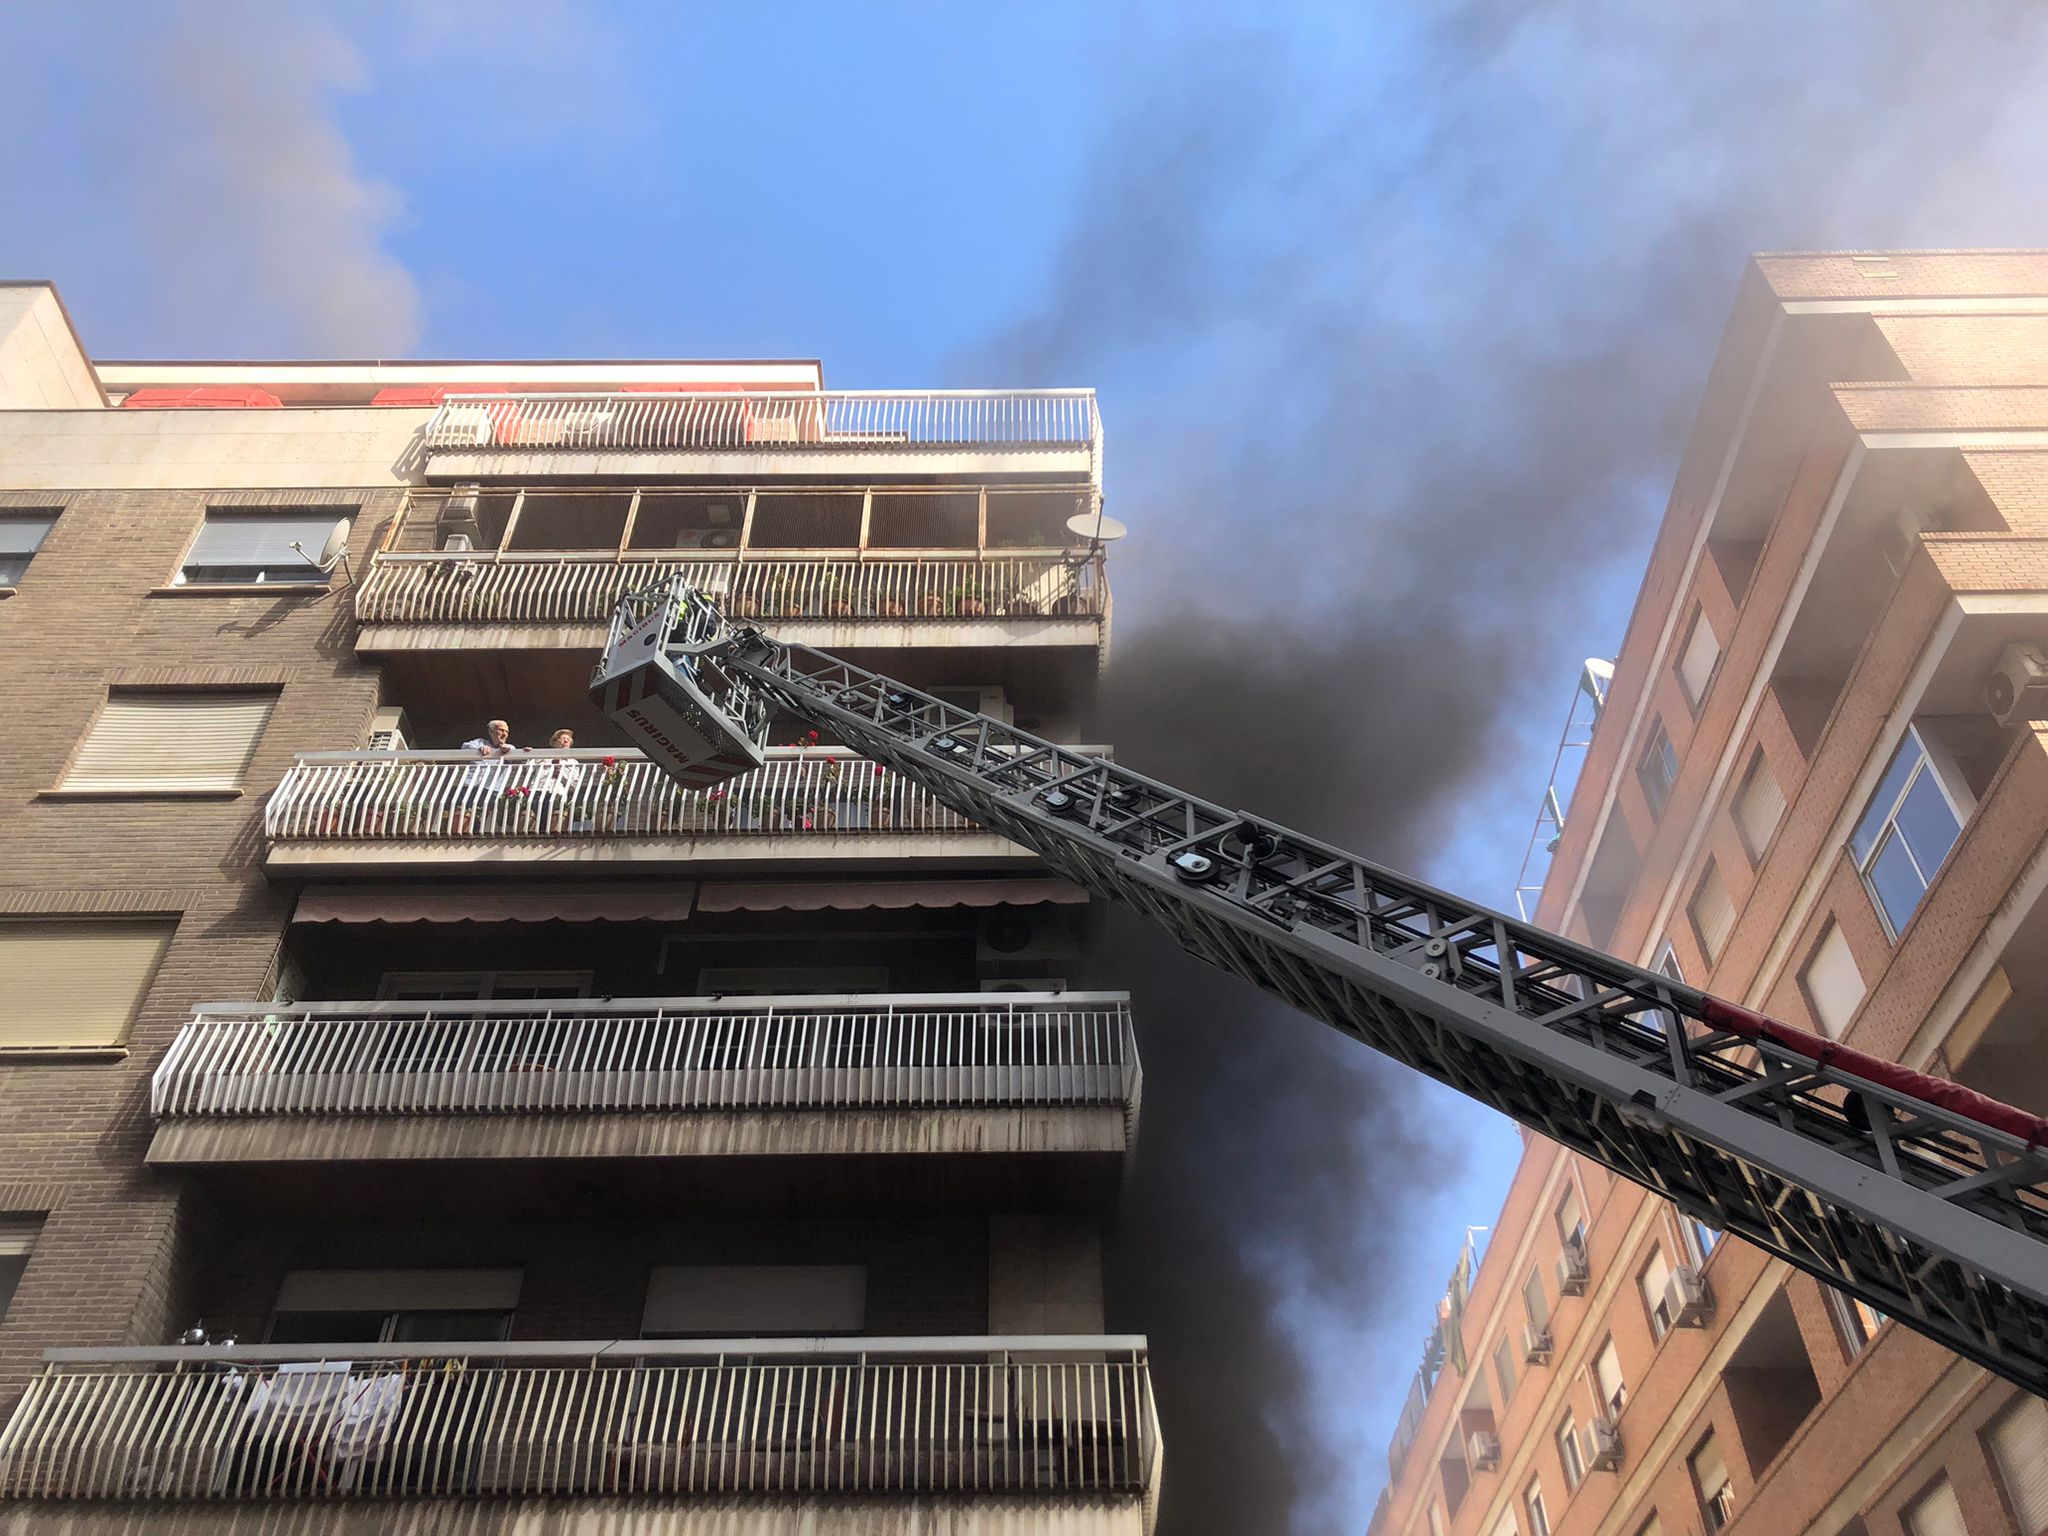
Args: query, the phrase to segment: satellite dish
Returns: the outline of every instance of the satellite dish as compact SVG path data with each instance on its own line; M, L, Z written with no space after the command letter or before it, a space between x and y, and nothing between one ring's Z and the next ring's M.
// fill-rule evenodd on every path
M1098 510L1078 513L1065 520L1068 530L1095 543L1104 543L1122 539L1128 532L1126 525Z
M329 574L345 559L352 531L352 521L345 517L337 520L330 530L317 557L308 551L302 542L294 540L288 546L324 574Z
M319 556L315 563L324 571L330 571L338 564L348 548L352 532L352 521L344 516L336 521L324 542Z

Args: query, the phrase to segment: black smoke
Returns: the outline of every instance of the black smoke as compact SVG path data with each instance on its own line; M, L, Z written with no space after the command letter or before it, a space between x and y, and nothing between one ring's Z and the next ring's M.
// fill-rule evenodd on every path
M1747 253L1757 249L2024 244L2048 239L2048 137L2038 84L2048 17L2031 5L1488 3L1331 11L1284 33L1194 25L1127 38L1107 76L1115 98L1041 303L956 366L975 385L1095 383L1108 420L1111 508L1135 530L1117 560L1117 642L1096 733L1137 768L1426 872L1509 784L1532 808L1579 657L1615 644ZM1168 1536L1363 1530L1388 1427L1345 1423L1327 1389L1362 1334L1397 1341L1360 1356L1388 1370L1428 1319L1380 1311L1378 1289L1417 1244L1451 1262L1459 1233L1417 1230L1417 1199L1458 1166L1458 1149L1418 1112L1411 1079L1122 923L1101 979L1137 993L1147 1074L1146 1124L1111 1273L1113 1325L1151 1334L1167 1444ZM1499 885L1474 894L1503 906L1519 846L1477 850Z

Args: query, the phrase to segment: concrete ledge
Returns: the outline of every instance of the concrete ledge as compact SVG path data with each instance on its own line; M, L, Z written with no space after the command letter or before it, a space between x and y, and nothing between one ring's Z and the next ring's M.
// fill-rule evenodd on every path
M720 1112L574 1112L460 1116L194 1118L161 1122L144 1160L155 1167L261 1163L678 1158L757 1156L985 1154L1122 1155L1129 1149L1124 1105L1087 1107L879 1109L808 1109Z
M320 872L417 871L428 868L463 874L501 868L586 870L591 867L626 866L648 873L772 868L798 864L809 870L882 867L894 872L944 868L1037 868L1038 856L999 836L981 832L812 832L718 837L662 836L443 840L312 840L272 843L265 857L266 870L304 875Z
M1142 1536L1153 1528L1146 1495L1065 1493L1037 1497L761 1493L750 1497L660 1497L493 1499L251 1501L242 1505L15 1503L0 1513L0 1536L582 1536L908 1536L1130 1536Z
M905 649L969 649L995 647L1100 649L1105 621L1099 616L998 616L978 619L804 619L768 618L761 621L782 641L829 650L872 648ZM355 648L361 654L418 651L499 651L514 649L601 651L607 631L603 622L500 623L488 621L429 623L368 622L359 629Z
M1020 445L1007 450L1000 447L934 447L818 444L802 448L780 445L714 450L597 450L539 447L483 451L427 448L424 474L430 481L571 478L614 478L626 483L649 478L685 477L702 481L732 476L748 482L835 476L937 478L1033 475L1088 480L1094 475L1093 456L1086 447Z

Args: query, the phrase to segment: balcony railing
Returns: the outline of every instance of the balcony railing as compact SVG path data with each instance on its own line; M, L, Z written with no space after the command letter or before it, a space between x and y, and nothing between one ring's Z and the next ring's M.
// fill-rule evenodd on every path
M752 1495L758 1497L916 1492L1062 1497L1136 1494L1156 1487L1159 1445L1143 1338L1107 1337L378 1345L49 1351L0 1437L0 1498L45 1500L256 1501L469 1497Z
M592 452L802 451L994 449L1009 452L1098 450L1101 429L1093 390L1026 391L563 393L449 396L425 427L425 445L430 452L482 453L557 450Z
M158 1119L239 1116L464 1114L545 1111L706 1111L999 1106L1135 1106L1140 1073L1127 993L1079 993L584 1001L202 1005L178 1035L152 1079L152 1108Z
M571 840L712 836L739 837L973 833L977 824L945 807L917 785L867 760L840 751L773 749L765 766L710 792L684 791L635 750L537 752L489 761L461 751L301 754L266 806L266 833L272 842Z
M623 594L679 573L718 598L734 616L843 622L970 621L1103 616L1108 596L1101 559L1076 553L924 555L902 558L664 556L603 552L379 553L354 593L357 619L364 624L604 623Z

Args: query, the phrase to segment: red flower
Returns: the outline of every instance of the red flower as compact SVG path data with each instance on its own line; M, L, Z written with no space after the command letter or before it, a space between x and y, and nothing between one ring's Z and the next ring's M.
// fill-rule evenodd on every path
M812 730L807 733L807 738L809 742L814 744L819 741L819 731Z
M718 801L725 798L726 791L722 789L715 789L708 792L707 798L712 801Z
M828 755L825 760L826 764L837 765L838 759L833 755Z
M602 760L602 765L606 768L611 768L617 766L617 760L615 756L607 755Z
M802 822L802 829L809 830L813 829L813 820L807 816Z
M884 772L884 766L877 762L874 766L874 775L881 776Z

